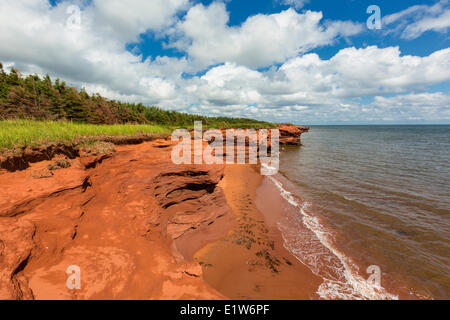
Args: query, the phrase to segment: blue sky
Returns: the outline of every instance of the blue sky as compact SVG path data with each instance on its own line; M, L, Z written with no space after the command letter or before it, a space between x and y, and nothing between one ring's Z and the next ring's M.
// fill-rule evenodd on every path
M258 118L264 120L310 124L450 123L450 40L448 32L450 24L450 4L448 0L417 1L413 0L382 1L362 0L227 0L150 0L146 1L132 0L19 0L0 2L0 59L6 67L18 67L24 73L49 74L66 80L71 84L92 93L98 92L112 99L141 102L169 109L200 114ZM370 5L377 5L381 11L381 30L369 30L366 23L370 15L365 12Z

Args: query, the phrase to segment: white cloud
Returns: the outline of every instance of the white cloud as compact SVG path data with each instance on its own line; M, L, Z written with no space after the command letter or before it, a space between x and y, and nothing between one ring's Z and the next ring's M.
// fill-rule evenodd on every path
M153 0L149 1L135 0L93 0L93 7L92 14L95 15L96 27L106 28L112 36L119 37L125 41L132 41L140 34L144 33L148 30L159 31L170 26L176 21L175 14L180 11L188 8L189 0Z
M402 35L404 38L411 39L417 38L425 32L431 30L441 32L446 32L450 26L450 10L445 10L442 14L436 17L427 17L410 25L406 27Z
M351 22L342 22L338 21L330 23L328 27L321 24L322 13L309 11L300 14L291 9L274 14L266 15L261 14L249 17L241 26L228 26L229 15L223 2L213 2L209 7L199 4L190 9L183 21L176 26L175 40L170 45L188 53L194 62L204 67L217 63L232 62L252 68L266 67L318 47L330 44L340 36L349 36L354 35L362 31L362 26Z
M309 3L311 1L309 0L279 0L281 4L288 5L292 6L293 7L298 10L299 9L303 8L305 4Z
M428 31L432 31L446 33L450 25L450 11L449 0L441 0L433 5L415 5L404 10L384 17L383 20L383 25L390 26L388 33L391 32L400 33L402 38L407 39L415 39L419 37L424 33Z
M400 95L388 98L379 96L375 97L374 102L369 105L368 108L378 111L376 113L383 115L389 114L394 120L435 120L446 121L450 120L450 93L436 92L438 93L426 93L414 94Z
M410 108L416 108L423 109L431 107L450 107L450 93L436 92L438 93L424 93L414 94L400 95L393 97L388 97L376 96L373 103L370 105L376 106L382 108L404 108L406 112ZM446 113L450 113L450 109L449 108Z
M401 56L399 49L392 47L381 49L373 46L363 49L347 48L340 51L329 60L321 60L317 54L309 54L289 60L281 66L275 79L280 85L280 89L284 84L285 96L297 97L299 93L316 94L324 93L328 96L344 98L403 92L410 89L445 81L450 80L450 49L445 49L434 53L427 57Z
M243 116L251 116L255 107L259 109L258 116L285 120L299 118L312 120L318 118L352 119L358 116L362 117L362 105L357 102L360 97L407 93L412 90L422 90L428 85L450 80L450 48L439 51L427 57L401 56L399 48L385 48L370 47L363 49L348 48L342 50L329 60L321 60L317 54L309 54L289 60L278 68L263 72L256 71L233 63L228 63L212 68L204 76L191 79L188 93L191 98L195 96L195 104L207 108L213 108ZM374 109L375 105L364 107ZM406 104L406 100L398 100L402 102Z
M85 85L87 89L101 89L105 93L117 92L121 96L125 98L142 97L143 102L154 103L175 93L175 86L171 81L162 77L162 73L180 70L180 65L186 65L186 61L182 59L173 63L172 59L156 58L153 64L148 61L142 62L140 58L125 50L125 42L121 35L114 36L114 32L105 37L105 29L97 25L98 21L94 19L97 8L90 6L82 10L81 29L66 28L66 23L69 16L66 11L70 3L64 2L53 9L46 0L19 0L17 1L5 1L0 4L0 35L0 59L5 62L14 62L17 67L25 72L49 73L54 76L58 76L77 86ZM132 9L134 4L129 4ZM168 2L168 6L173 5Z

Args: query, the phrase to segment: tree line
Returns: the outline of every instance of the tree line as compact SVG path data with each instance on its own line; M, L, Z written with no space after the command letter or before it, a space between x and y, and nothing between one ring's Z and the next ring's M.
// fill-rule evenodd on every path
M235 124L247 124L257 126L267 124L263 122L244 118L210 117L166 110L153 106L145 106L141 103L128 103L107 99L98 94L89 95L84 89L79 90L66 84L66 82L57 79L53 82L48 74L42 78L35 74L24 77L19 70L12 68L9 73L4 71L2 64L0 62L0 119L14 119L63 120L96 124L122 124L126 123L170 125L177 126L192 126L194 121L202 121L206 125L231 126Z

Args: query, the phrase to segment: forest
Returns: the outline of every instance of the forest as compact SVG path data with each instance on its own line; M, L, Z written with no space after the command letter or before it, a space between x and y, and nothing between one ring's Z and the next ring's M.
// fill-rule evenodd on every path
M131 103L112 100L103 97L99 94L88 94L84 88L80 90L67 85L65 81L57 79L53 82L49 75L42 78L36 74L23 76L18 69L12 68L9 72L5 72L0 62L0 120L23 119L65 121L94 124L149 124L176 127L174 126L192 127L195 121L202 121L205 127L271 127L270 123L245 118L209 117L161 109L156 106L146 106L141 103Z

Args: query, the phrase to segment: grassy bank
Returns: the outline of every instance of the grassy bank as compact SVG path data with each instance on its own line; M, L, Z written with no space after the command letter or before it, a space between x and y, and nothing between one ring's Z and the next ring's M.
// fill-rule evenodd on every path
M195 121L202 121L204 129L213 128L271 128L275 124L246 118L210 117L162 109L155 106L146 106L141 103L129 103L106 99L98 94L89 94L84 90L71 87L59 79L52 81L48 75L42 78L37 75L29 75L25 77L16 69L12 68L9 72L5 72L0 62L0 150L52 142L70 142L83 137L114 136L133 136L139 134L151 134L170 133L176 128L185 128L192 129Z
M179 128L176 126L141 124L124 124L108 125L80 123L65 121L32 120L15 119L11 120L0 120L0 151L11 149L18 147L38 145L50 142L73 142L82 138L106 136L132 136L140 134L171 134L174 129ZM214 126L203 123L203 129L214 128L268 128L274 124L265 123L237 122L234 123L219 122ZM194 128L193 124L189 126L181 126L190 129Z
M110 136L130 136L138 134L156 134L171 133L171 129L165 126L151 125L119 124L121 125L99 125L58 121L11 120L0 121L0 149L11 149L15 147L20 147L28 145L37 145L49 142L72 142L80 138L87 137Z

